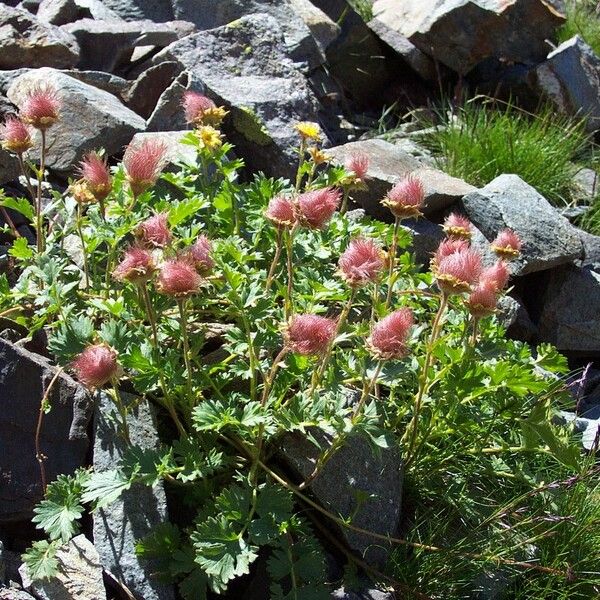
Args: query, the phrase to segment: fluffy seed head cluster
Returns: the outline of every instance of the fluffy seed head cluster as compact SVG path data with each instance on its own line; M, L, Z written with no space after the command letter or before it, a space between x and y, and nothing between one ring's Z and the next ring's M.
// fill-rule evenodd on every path
M167 213L159 213L149 218L140 224L136 231L136 235L145 245L155 247L164 247L170 244L172 240L172 235L168 223L168 217Z
M367 154L359 152L355 152L346 160L345 167L350 172L350 176L348 178L348 182L351 186L364 187L367 179L368 181L368 172L370 161Z
M470 313L477 318L481 318L492 314L496 311L497 301L497 295L493 288L480 284L472 291L466 300L465 303Z
M305 121L306 122L298 122L295 126L295 128L300 135L303 140L309 140L318 141L321 135L321 131L320 127L317 123Z
M103 200L110 194L112 187L112 180L106 160L102 158L97 152L91 152L84 157L80 164L79 170L83 181L85 182L87 188L97 201Z
M350 287L360 287L377 280L385 267L385 257L383 251L371 240L363 238L358 238L351 241L348 247L340 257L338 264L341 276Z
M223 107L217 107L215 103L209 98L196 92L188 91L183 96L182 104L184 109L187 122L198 127L204 125L218 127L224 118L228 113Z
M384 206L388 207L394 216L399 219L417 218L421 216L421 210L425 196L425 192L422 180L410 173L391 188L382 202Z
M188 256L191 261L199 273L206 276L214 267L214 261L212 257L213 248L210 240L204 235L200 235L192 246L188 249Z
M472 236L472 225L469 219L456 213L451 213L444 222L443 227L446 234L451 238L455 239L470 240Z
M159 273L157 281L157 288L160 293L180 299L185 298L198 292L202 279L192 262L187 257L180 257L164 262Z
M329 221L339 206L341 199L341 191L330 187L317 190L303 193L297 198L298 220L304 226L313 229L320 229Z
M371 353L376 357L380 359L399 359L405 356L408 350L406 343L410 330L414 323L414 319L412 311L408 308L403 308L393 312L374 325L367 341L367 345Z
M28 127L19 119L13 116L9 116L0 128L0 139L2 143L2 147L8 151L20 155L27 151L32 145L31 135Z
M438 251L432 264L432 269L439 288L446 294L458 294L470 291L472 287L478 280L482 270L482 264L480 255L473 249L468 246L462 247L455 251L447 253L447 249L442 252Z
M101 387L120 374L120 370L117 352L105 343L101 343L88 346L73 362L71 365L76 374L78 379L89 389L96 389Z
M45 87L37 86L28 92L20 109L20 117L26 123L40 130L45 130L52 126L59 118L59 114L61 103L56 90L50 87Z
M140 284L145 282L151 277L155 267L154 261L152 255L145 249L139 246L132 246L125 251L122 259L113 272L113 277L120 281L128 281L135 284Z
M487 268L482 271L479 282L480 287L492 290L495 293L500 293L506 286L510 277L510 273L506 263L501 260L496 262L493 266Z
M278 227L289 228L295 224L296 220L296 213L293 201L283 196L276 196L271 199L265 213L265 217L275 225Z
M138 143L129 145L124 153L123 162L127 176L128 181L134 196L136 197L154 185L164 167L166 158L167 148L166 144L158 140L148 139Z
M518 235L513 230L506 228L500 232L492 243L492 248L497 255L507 260L511 260L519 256L522 246L522 242Z
M336 320L311 314L303 314L294 316L284 331L284 339L287 347L293 352L304 355L322 355L327 351L335 336L337 325Z

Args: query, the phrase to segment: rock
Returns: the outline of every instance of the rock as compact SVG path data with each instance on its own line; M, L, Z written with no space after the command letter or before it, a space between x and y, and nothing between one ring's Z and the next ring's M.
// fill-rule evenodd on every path
M7 151L0 147L0 185L18 179L20 172L20 168L19 163L15 155Z
M583 244L583 258L580 266L600 266L600 237L578 229L577 231Z
M149 118L156 107L163 93L173 82L180 73L181 68L177 62L164 62L151 67L142 73L124 96L127 106L139 115L145 118Z
M435 82L439 79L439 72L434 61L426 54L420 50L403 35L390 27L385 23L378 19L372 19L367 25L375 35L376 35L396 53L419 75L426 81Z
M594 53L593 49L578 36L574 36L560 45L548 55L547 60L530 71L528 79L533 88L539 93L550 100L560 112L585 118L587 131L592 132L600 130L600 58Z
M327 149L327 154L331 156L336 164L342 164L355 153L365 154L370 159L367 187L367 191L356 191L351 194L354 201L362 206L371 216L388 221L392 218L389 210L379 203L392 186L408 173L412 173L423 181L425 188L425 198L424 211L426 215L440 211L456 202L476 188L459 179L450 176L431 167L424 167L418 159L395 145L380 139L358 141Z
M130 589L138 600L171 600L175 597L173 588L158 581L153 575L156 566L152 561L141 559L135 555L135 543L150 533L154 527L168 520L166 499L162 483L152 488L138 484L133 486L107 507L97 510L93 516L93 528L94 542L104 568ZM116 430L115 420L110 418L115 410L111 399L104 393L100 393L94 420L95 435L93 461L95 472L114 469L127 446ZM145 400L122 393L122 398L129 406L130 411L128 420L131 443L135 446L145 449L158 447L159 441L152 412Z
M295 13L299 15L309 29L320 50L324 53L328 47L340 34L341 28L322 11L318 8L309 0L290 0L290 4Z
M507 331L508 336L515 339L529 342L537 336L538 331L536 326L531 319L526 308L520 299L506 295L500 298L498 302L498 312L497 317L500 323Z
M79 45L73 36L57 27L41 22L26 10L0 5L0 69L13 69L23 67L38 67L47 66L59 68L71 68L77 63L79 54Z
M331 600L394 600L395 596L393 593L389 593L374 589L366 589L358 592L350 590L346 591L345 586L331 593Z
M409 230L412 235L412 243L409 249L413 254L415 263L422 266L425 271L429 270L431 258L439 246L445 235L441 226L426 219L410 219L402 222L402 226Z
M555 38L555 29L566 21L564 15L546 1L532 0L375 0L373 7L374 17L388 27L404 36L425 53L462 75L466 75L471 69L486 59L492 58L500 62L535 63L544 59L548 49L546 40Z
M131 85L131 82L121 77L101 71L70 70L65 72L67 75L94 87L105 91L119 98L127 94Z
M574 180L576 188L575 191L575 196L577 200L591 202L596 197L598 190L598 174L595 169L587 168L581 168L575 175Z
M600 355L600 274L587 267L577 267L573 265L567 265L549 272L548 283L543 299L543 305L539 321L539 335L542 340L553 343L560 351L582 353L589 355Z
M268 14L278 23L283 33L287 52L294 61L308 63L309 67L313 68L325 62L325 58L304 20L294 9L290 0L279 0L275 2L271 0L221 0L217 3L212 0L173 0L173 7L175 18L193 22L200 29L205 30L220 27L249 15L262 14Z
M595 410L593 409L578 417L575 413L563 410L559 411L554 420L556 424L560 425L573 424L574 434L581 434L581 444L585 450L591 451L593 448L597 448L598 439L600 439L600 406Z
M19 570L25 587L34 593L39 600L72 600L76 598L80 600L106 600L106 593L103 582L102 571L102 566L99 555L94 546L84 535L79 535L71 540L68 544L60 547L57 551L55 557L58 563L58 572L56 577L46 580L31 581L25 564Z
M262 14L244 17L230 25L192 35L172 44L153 58L156 64L168 60L178 61L206 86L206 93L219 104L225 105L231 112L224 124L224 131L251 170L260 170L272 176L293 176L297 163L297 154L293 148L299 141L293 125L299 121L316 121L318 104L305 79L286 54L281 31L272 17ZM154 129L156 120L154 113L149 120ZM180 107L179 118L183 118Z
M37 13L37 17L40 21L50 23L56 25L61 25L87 18L99 19L120 20L118 15L102 4L101 0L42 0Z
M327 462L321 473L310 486L310 490L316 499L327 509L345 518L352 516L352 524L378 534L396 535L400 516L403 479L402 463L398 450L394 448L382 450L376 455L363 437L355 436L344 444ZM320 452L305 436L296 431L285 435L281 443L280 452L284 461L304 479L311 474ZM366 535L343 529L341 533L348 544L362 559L372 565L382 565L388 559L392 546ZM315 428L310 432L324 449L331 446L332 437Z
M512 272L519 275L549 269L559 265L571 262L582 255L583 246L575 228L550 205L548 201L534 189L516 175L501 175L484 187L465 196L462 201L461 208L488 241L492 241L500 230L506 227L513 229L521 238L523 245L521 256L511 263Z
M57 91L62 100L61 119L48 131L49 145L47 163L49 168L62 172L70 172L83 157L85 153L103 146L109 155L119 153L136 133L145 130L145 120L123 105L119 100L109 93L86 84L56 70L44 68L24 74L16 79L9 88L7 95L12 102L18 105L26 92L34 86L43 83L52 85Z
M70 23L60 28L76 38L80 47L80 57L77 65L79 69L85 69L111 72L128 59L134 47L139 46L151 46L164 47L178 39L178 32L168 23L155 23L149 20L128 22L124 21L85 19L81 19L74 23Z
M0 398L9 399L14 410L3 410L0 416L0 471L2 482L2 493L0 497L0 521L13 521L31 518L33 506L43 498L39 466L36 459L35 434L41 399L57 370L47 360L0 338ZM53 387L49 398L52 409L43 418L40 440L41 453L46 457L44 464L47 482L53 481L59 474L70 474L85 463L89 444L87 433L87 424L91 415L91 401L85 389L65 374L61 374Z
M26 592L13 588L8 588L0 587L0 600L35 600L33 596Z
M173 18L172 0L101 0L105 5L123 19L130 21L146 19L161 23L172 20Z
M179 163L185 163L191 165L196 165L197 161L196 149L192 146L181 142L181 138L190 133L190 130L181 130L183 131L153 132L139 133L134 136L132 143L135 144L150 139L156 139L162 141L167 147L166 158L167 170L175 165Z
M32 69L23 68L17 69L4 71L0 71L0 92L5 94L8 89L14 80L20 76L30 71Z

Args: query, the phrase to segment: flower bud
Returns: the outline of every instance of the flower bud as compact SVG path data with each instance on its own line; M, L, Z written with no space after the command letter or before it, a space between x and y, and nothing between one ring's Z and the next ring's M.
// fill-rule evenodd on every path
M337 326L336 320L315 315L309 314L302 314L294 316L284 331L284 337L286 346L293 352L304 355L321 355L325 354L335 337Z
M28 92L20 109L20 116L23 122L31 125L35 128L43 131L52 126L59 118L59 112L61 104L56 91L50 87L41 87L37 86Z
M510 277L510 273L506 264L503 260L498 261L492 266L483 270L480 277L479 284L480 287L489 289L495 292L496 294L501 292L506 286Z
M186 91L183 97L182 105L183 105L187 122L198 127L205 125L206 126L218 127L228 113L223 107L217 107L215 103L209 98L196 92L190 91Z
M8 151L20 155L27 151L33 145L29 128L19 119L10 115L0 129L0 138L2 142L2 147Z
M439 288L446 294L458 294L470 291L473 285L477 282L482 270L481 257L476 251L469 247L468 248L459 250L434 261L434 274Z
M451 213L444 222L443 227L444 231L450 238L470 241L472 236L472 225L469 219L456 213Z
M117 352L105 343L101 343L89 346L72 362L72 367L81 383L89 389L94 389L99 388L120 375L121 370L118 363L118 357Z
M137 246L132 246L126 250L122 259L115 269L112 274L114 278L120 281L128 281L134 284L140 284L145 282L151 277L155 267L154 261L152 255L144 248Z
M185 258L181 257L167 261L163 264L158 275L157 286L158 291L162 294L174 297L179 299L187 297L198 292L202 281L202 279L192 262Z
M145 245L155 247L164 247L170 244L172 240L172 235L168 223L168 217L167 213L159 213L141 223L136 230L136 235Z
M270 200L269 204L265 213L265 217L275 225L278 227L291 228L296 222L296 213L294 203L289 199L282 196L276 196Z
M214 267L214 262L212 255L213 250L211 241L204 235L200 235L189 249L188 256L199 273L206 276Z
M381 248L379 247L371 240L363 238L358 238L351 241L348 247L340 257L338 265L340 270L340 274L349 286L354 287L360 287L376 281L385 267L385 256Z
M331 218L339 206L341 199L341 191L331 188L324 188L317 190L303 193L299 196L297 201L298 217L299 222L304 226L313 229L318 229L323 227Z
M465 302L470 314L477 318L481 318L492 314L496 311L497 301L497 296L494 288L478 285L471 293Z
M422 215L421 210L425 196L425 192L423 182L419 178L409 174L392 187L388 192L381 204L389 208L393 215L398 219L417 218Z
M371 353L376 357L380 359L399 359L405 356L408 350L406 344L407 338L414 323L413 312L408 308L403 308L393 312L373 326L371 333L367 341L367 345Z
M135 198L155 184L165 164L167 149L166 143L156 140L148 139L134 145L130 144L127 148L123 158L123 162L130 187Z
M106 160L102 158L97 152L91 152L84 157L80 164L80 172L82 179L85 183L87 188L97 201L102 201L110 194L112 187L112 180Z
M499 233L491 245L493 250L498 256L507 260L511 260L519 256L522 246L522 242L518 235L513 230L506 228Z

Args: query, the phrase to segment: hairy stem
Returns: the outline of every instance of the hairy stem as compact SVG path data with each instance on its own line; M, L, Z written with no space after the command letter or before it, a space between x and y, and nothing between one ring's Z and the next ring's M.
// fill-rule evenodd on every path
M282 247L282 236L283 232L281 227L277 227L276 242L275 251L274 255L268 274L266 282L265 291L268 293L270 290L275 272L280 258Z
M188 402L192 404L192 375L189 342L187 330L186 301L187 300L183 299L178 301L180 317L180 328L182 337L184 360L187 377L187 382Z
M76 226L82 245L82 249L83 265L85 280L85 288L89 289L90 285L90 281L88 263L86 247L85 239L83 234L82 223L82 208L81 203L78 202L77 205Z
M389 263L388 280L388 287L385 305L386 310L390 307L391 300L395 277L394 271L395 267L398 241L398 236L400 224L400 219L396 217L394 225L392 243L388 258Z
M285 233L287 261L287 284L285 302L285 317L287 321L294 312L293 299L293 239L297 229L297 224L293 228Z
M45 238L43 229L42 206L42 185L44 180L46 156L46 133L43 128L41 131L41 141L40 166L37 175L36 215L37 250L41 254L45 248Z

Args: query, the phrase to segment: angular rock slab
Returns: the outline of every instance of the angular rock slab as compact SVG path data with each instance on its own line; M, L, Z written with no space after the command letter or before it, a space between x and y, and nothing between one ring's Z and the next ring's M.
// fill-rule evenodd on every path
M528 78L536 91L552 101L558 110L564 114L577 116L585 119L587 131L592 132L600 129L600 58L594 53L593 49L578 36L574 36L560 45L548 55L547 59L530 72Z
M0 4L0 69L4 70L25 67L38 67L47 66L59 68L71 68L78 62L79 46L73 36L50 24L37 20L29 11L18 8L13 8Z
M224 125L228 137L251 170L261 170L272 176L294 176L298 158L293 148L299 140L293 124L303 120L317 121L318 104L304 77L294 66L287 54L281 30L275 20L268 15L260 14L242 18L226 26L189 36L172 44L155 57L154 64L167 60L179 62L205 84L208 95L219 104L225 105L231 112Z
M165 492L161 484L153 488L135 484L110 505L95 512L93 516L93 531L94 543L104 567L131 590L138 600L174 600L174 588L160 582L152 575L155 570L153 562L138 558L135 553L135 543L147 535L158 525L168 520ZM105 393L100 393L94 420L95 437L93 462L95 472L115 469L127 445L117 431L113 417L115 410L113 402ZM128 421L131 444L145 449L158 447L159 441L153 415L146 402L137 397L122 393L122 399L131 407Z
M68 544L60 547L57 551L55 556L59 566L58 574L53 579L31 581L25 564L19 570L25 587L31 591L39 600L106 600L106 591L103 583L102 566L99 555L94 546L84 535L79 535L71 540Z
M571 265L550 271L548 284L544 297L543 307L539 320L539 335L542 340L552 343L561 351L575 352L595 356L600 355L600 274L588 267L581 268Z
M425 191L424 214L430 214L442 210L458 201L477 188L461 180L450 176L436 169L424 166L417 158L393 144L381 139L373 139L353 142L327 149L326 153L333 158L335 163L343 164L354 154L365 154L369 159L369 165L367 187L367 191L356 191L352 193L353 200L361 205L369 215L388 221L392 218L389 210L380 204L390 188L404 176L411 173L423 180Z
M572 261L582 256L583 246L577 231L542 195L516 175L501 175L484 187L465 196L461 203L461 208L488 241L492 241L500 230L507 227L513 229L521 238L523 245L521 256L510 264L512 272L519 275L549 269Z
M41 399L57 370L49 361L38 355L27 351L7 341L0 339L0 489L0 522L22 520L31 518L33 508L43 497L39 466L36 459L35 434ZM85 389L65 374L61 374L53 387L49 397L51 411L43 417L40 439L41 453L47 457L44 463L47 482L53 481L59 474L72 474L77 468L85 465L89 444L87 426L92 410L92 402Z
M148 19L157 22L165 22L173 19L172 0L102 0L103 4L114 12L123 19L129 21L144 19Z
M376 0L373 7L374 17L391 29L403 35L421 50L460 74L465 75L474 67L486 59L491 58L504 62L534 63L544 59L548 49L546 39L554 39L556 28L564 22L565 16L546 0Z
M355 436L348 440L327 462L321 473L308 489L323 506L335 514L347 517L353 515L352 524L378 534L392 536L396 534L400 519L403 479L402 461L397 448L382 449L379 456L375 454L363 437ZM313 443L297 431L285 435L280 445L280 453L284 461L304 479L311 474L320 453ZM342 528L341 532L349 546L369 564L381 566L388 559L392 546L370 536ZM324 449L330 446L333 438L317 429L312 429L311 433Z
M8 98L18 106L29 89L37 85L52 85L57 91L62 103L60 120L48 132L47 137L49 145L47 160L48 167L57 171L66 172L72 171L87 152L101 147L105 148L109 155L119 153L131 139L135 133L145 130L145 120L126 107L113 95L53 69L44 68L28 72L14 80L7 92Z

